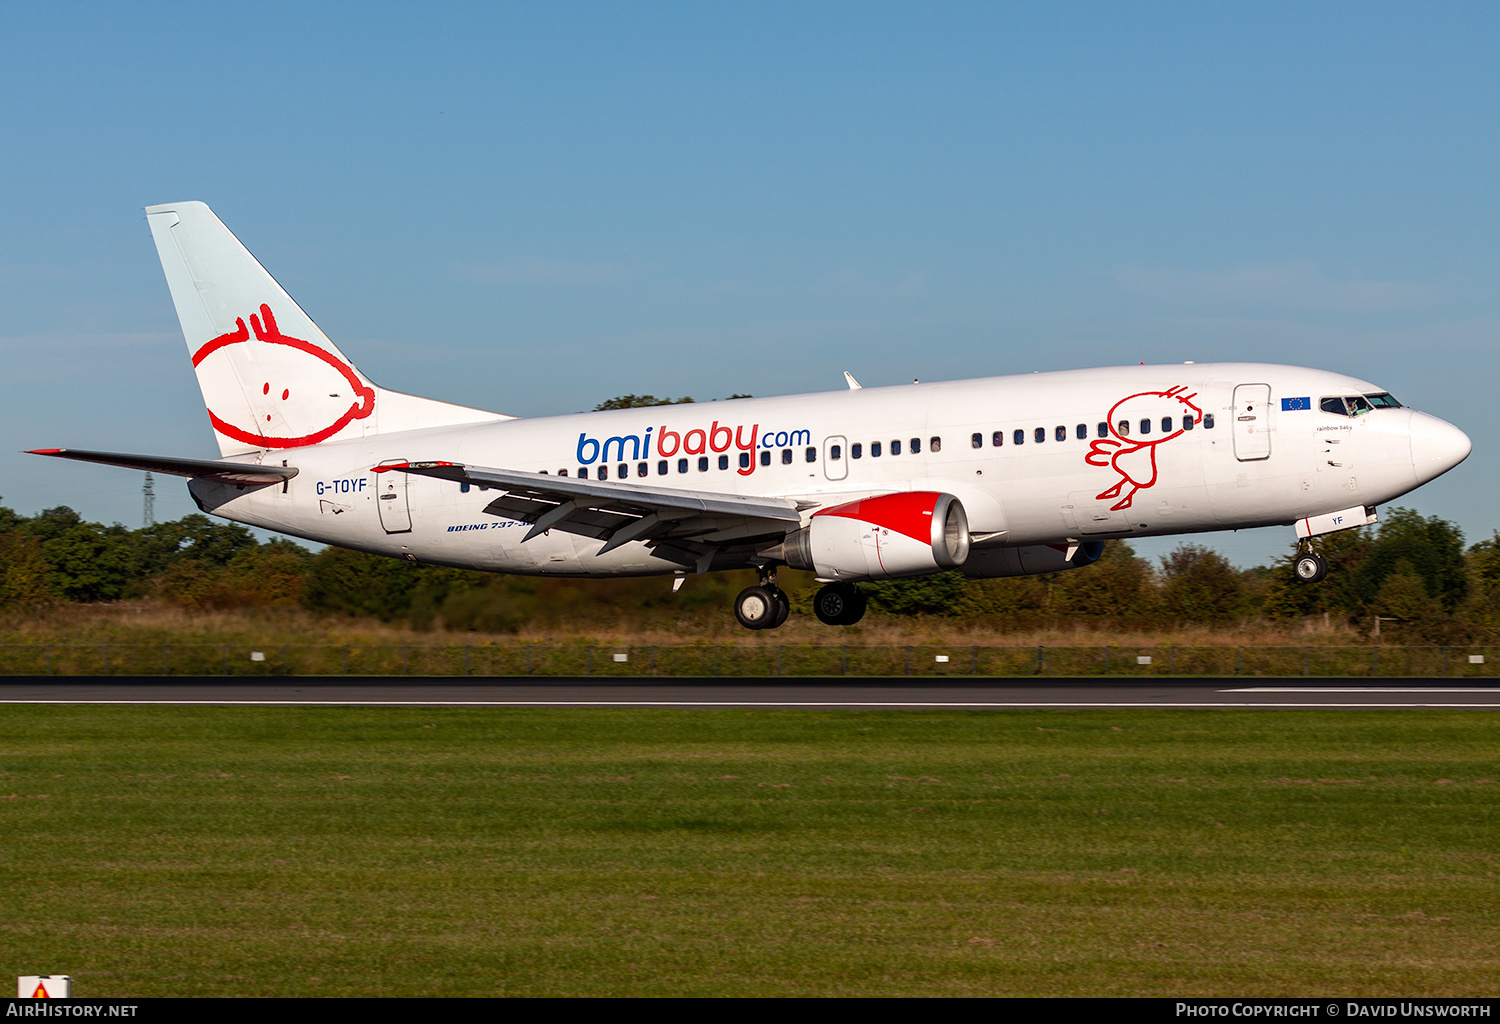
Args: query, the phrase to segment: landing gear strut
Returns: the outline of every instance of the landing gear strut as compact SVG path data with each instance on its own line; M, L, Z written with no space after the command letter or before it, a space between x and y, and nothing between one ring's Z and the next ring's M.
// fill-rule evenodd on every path
M832 583L821 588L814 597L814 611L820 621L827 625L852 625L860 621L866 611L866 598L858 588L849 583Z
M776 584L775 568L760 567L759 572L761 579L760 585L747 588L738 595L735 601L735 614L741 625L749 629L774 629L783 624L791 611L788 597Z

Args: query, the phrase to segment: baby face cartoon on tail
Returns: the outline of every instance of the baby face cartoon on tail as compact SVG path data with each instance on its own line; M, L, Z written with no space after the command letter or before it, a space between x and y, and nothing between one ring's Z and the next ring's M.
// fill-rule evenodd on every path
M248 319L236 318L236 329L209 341L193 354L193 363L210 403L209 416L216 430L229 438L261 448L289 448L315 444L335 436L353 421L372 415L376 393L348 363L314 343L282 334L270 307L264 303Z
M1109 466L1120 479L1095 497L1100 500L1119 499L1110 507L1113 512L1131 507L1135 493L1155 485L1157 477L1156 447L1178 437L1203 417L1201 411L1192 401L1197 393L1187 394L1185 385L1166 390L1138 393L1122 399L1111 408L1108 417L1109 437L1093 440L1084 461L1091 465L1100 467Z

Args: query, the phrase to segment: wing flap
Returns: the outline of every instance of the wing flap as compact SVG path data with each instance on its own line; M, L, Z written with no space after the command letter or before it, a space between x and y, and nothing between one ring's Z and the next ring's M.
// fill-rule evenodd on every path
M759 538L779 540L802 523L798 503L782 498L660 488L612 481L596 481L433 461L404 463L375 467L376 472L398 471L497 489L505 492L485 506L488 514L533 524L529 538L548 528L605 541L604 552L630 541L646 542L665 557L693 564L727 544L748 544Z

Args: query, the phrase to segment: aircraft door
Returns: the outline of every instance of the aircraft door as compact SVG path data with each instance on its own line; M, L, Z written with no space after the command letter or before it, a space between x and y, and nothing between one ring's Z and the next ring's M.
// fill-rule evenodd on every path
M848 470L848 456L846 439L842 436L832 436L825 438L822 447L822 458L826 478L832 480L842 480L846 478Z
M401 472L378 473L377 492L376 496L380 522L386 533L391 534L412 532L408 493L408 474ZM384 460L381 465L398 464L409 460L401 459Z
M1271 452L1271 405L1270 386L1266 384L1246 384L1237 386L1234 391L1233 441L1236 458L1240 461L1255 461L1267 459Z

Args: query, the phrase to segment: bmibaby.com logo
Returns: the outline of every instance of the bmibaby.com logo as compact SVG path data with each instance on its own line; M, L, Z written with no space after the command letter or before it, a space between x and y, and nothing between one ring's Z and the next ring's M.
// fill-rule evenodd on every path
M727 453L732 447L743 452L811 445L811 433L808 429L762 431L759 424L727 426L714 419L708 428L695 428L678 432L663 425L659 428L648 427L643 434L615 435L602 440L580 432L576 454L578 465L649 459L655 457L669 458L679 454L691 456ZM752 453L736 470L739 475L748 476L754 472L757 460Z

